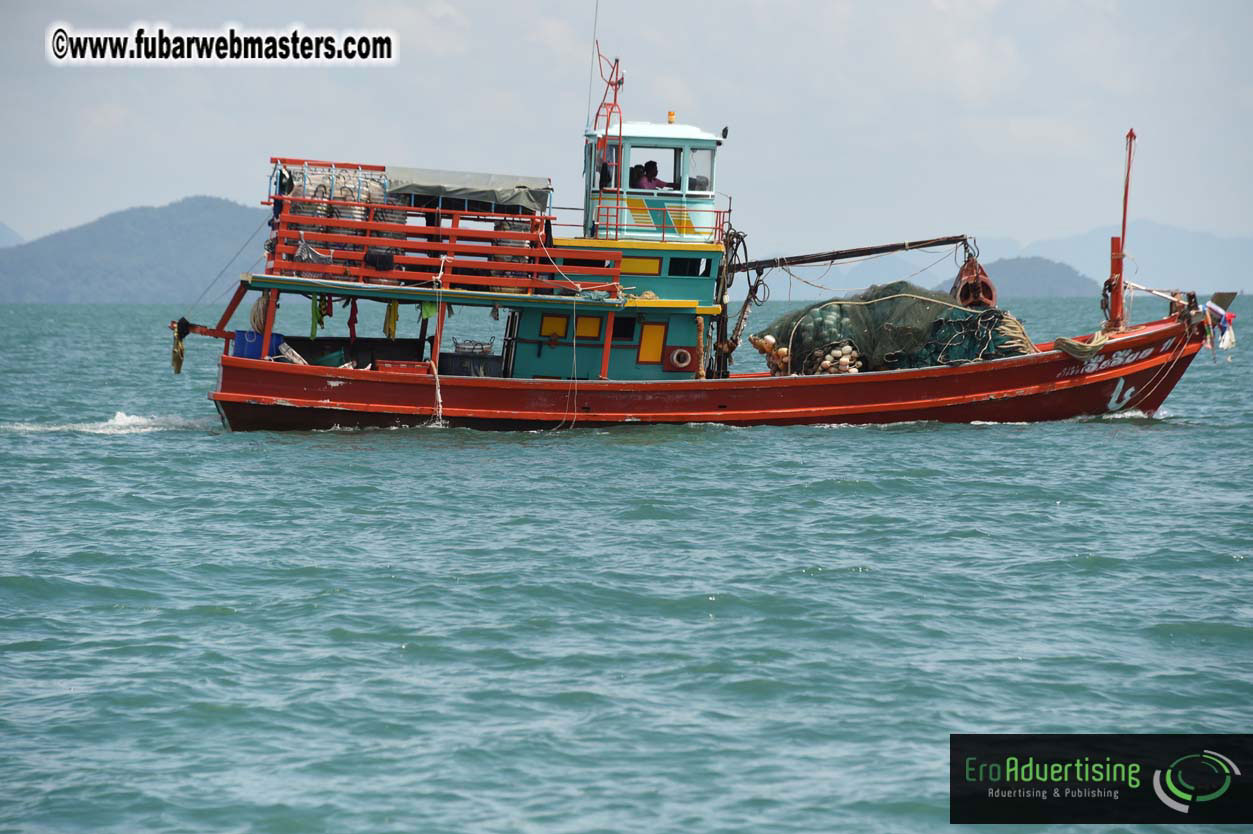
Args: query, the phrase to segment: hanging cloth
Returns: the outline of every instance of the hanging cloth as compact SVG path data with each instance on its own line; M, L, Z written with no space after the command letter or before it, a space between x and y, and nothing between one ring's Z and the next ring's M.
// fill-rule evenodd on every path
M184 317L180 317L175 326L171 362L174 373L181 374L185 353L184 340L189 333L193 325Z
M392 300L388 305L384 323L384 334L388 340L395 340L398 319L399 315L398 302Z
M425 320L430 318L436 314L438 310L438 306L435 302L427 301L423 301L421 304L421 319Z
M350 339L350 343L355 342L356 336L356 326L358 318L357 300L353 298L350 304L350 311L347 323Z
M311 299L311 314L310 339L316 338L318 329L324 327L324 309L321 301L321 297L315 294Z

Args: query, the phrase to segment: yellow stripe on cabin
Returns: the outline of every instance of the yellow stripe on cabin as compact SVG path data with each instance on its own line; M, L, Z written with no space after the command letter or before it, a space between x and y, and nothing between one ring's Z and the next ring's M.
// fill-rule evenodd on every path
M677 232L683 234L695 234L696 231L689 217L688 210L684 207L675 205L667 207L667 211L670 217L671 223Z
M722 312L722 307L718 305L703 305L697 300L647 299L632 299L625 302L624 307L630 308L658 309L688 311L701 315L715 315Z
M651 227L655 225L644 199L636 197L626 197L627 206L635 224Z

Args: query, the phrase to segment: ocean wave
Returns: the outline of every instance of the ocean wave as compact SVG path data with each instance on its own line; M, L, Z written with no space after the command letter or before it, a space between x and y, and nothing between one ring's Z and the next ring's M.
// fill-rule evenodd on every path
M0 430L18 433L80 433L104 435L134 434L173 430L202 430L212 428L218 424L216 419L195 419L173 416L146 416L130 415L118 410L110 420L95 422L59 423L44 423L22 422L0 423Z

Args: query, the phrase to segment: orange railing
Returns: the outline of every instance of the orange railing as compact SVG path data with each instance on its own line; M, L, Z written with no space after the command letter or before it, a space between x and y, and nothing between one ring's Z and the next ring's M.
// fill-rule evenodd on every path
M596 218L599 237L609 237L608 233L612 233L612 239L631 238L633 230L651 235L660 231L660 240L664 242L669 239L691 240L695 235L711 242L721 241L729 216L729 210L702 208L690 209L679 204L672 207L683 212L687 222L682 228L676 224L670 207L649 207L649 213L659 212L663 218L660 223L644 223L623 222L623 216L633 217L627 206L601 204L597 207ZM712 222L707 224L696 224L691 221L692 212L712 216Z
M499 287L526 293L557 287L579 290L604 290L618 297L622 252L610 250L579 250L576 263L558 264L551 249L546 226L554 221L554 216L434 208L296 196L274 196L274 202L282 200L267 268L271 273L378 283L430 284L438 277L443 288ZM317 260L300 259L296 256L302 240L313 249Z
M628 239L641 240L651 240L659 232L661 241L691 241L695 235L711 242L721 242L730 223L731 207L719 209L703 207L691 208L681 205L674 205L675 209L685 212L686 225L680 227L675 221L668 205L663 213L660 207L651 207L650 212L662 214L662 221L658 223L645 223L625 222L634 218L625 202L620 206L613 203L603 203L595 207L593 217L597 227L597 237L606 240ZM586 225L580 220L566 218L561 222L554 222L553 226L572 236L582 236ZM693 214L699 217L708 217L712 220L707 223L693 223ZM582 209L568 208L564 210L580 216L584 213Z

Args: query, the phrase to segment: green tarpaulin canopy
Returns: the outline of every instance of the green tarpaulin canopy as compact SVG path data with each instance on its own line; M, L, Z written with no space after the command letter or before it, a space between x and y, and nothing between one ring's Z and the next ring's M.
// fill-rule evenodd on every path
M492 204L498 206L515 206L532 213L547 213L552 187L550 178L473 172L465 172L388 166L386 170L389 196L416 195L427 198L461 200Z

